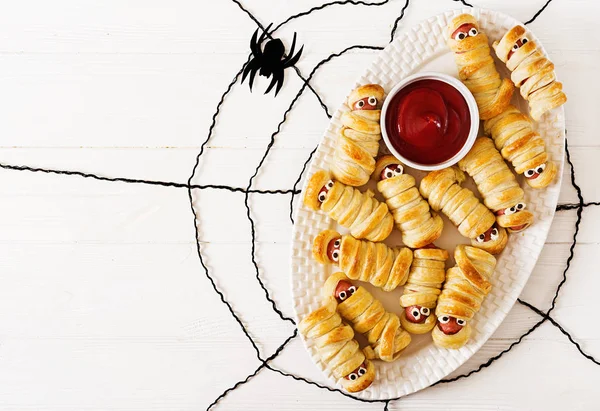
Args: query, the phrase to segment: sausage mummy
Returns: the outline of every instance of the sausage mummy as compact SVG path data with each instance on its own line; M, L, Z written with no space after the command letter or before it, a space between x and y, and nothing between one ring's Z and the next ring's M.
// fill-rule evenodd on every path
M309 314L299 323L298 328L303 335L314 342L321 360L346 391L351 392L359 392L369 387L375 378L375 369L373 363L367 359L354 338L354 331L350 326L342 322L340 315L336 311L337 303L334 297L326 298L324 305Z
M313 256L320 264L336 264L350 279L368 282L386 291L391 291L406 282L413 259L413 252L407 248L391 248L381 242L377 243L356 239L350 235L342 235L333 230L324 230L316 236L313 242Z
M323 294L326 299L334 295L338 303L337 310L343 318L351 322L355 331L365 335L370 345L363 350L368 359L376 358L388 362L396 360L404 348L411 342L411 337L401 326L399 318L396 314L387 312L380 301L376 300L365 288L354 284L343 272L333 274L326 280L323 290Z
M480 29L478 22L471 14L461 14L453 19L447 27L447 44L454 53L455 61L459 70L459 77L472 93L478 105L480 117L483 120L496 116L504 110L510 102L514 88L512 82L508 79L501 79L497 71L491 54L487 36Z
M401 231L403 243L412 248L419 248L432 243L440 237L443 229L443 222L440 216L436 214L432 214L428 203L424 200L416 186L414 177L404 173L404 166L393 155L387 155L377 159L374 175L378 181L377 188L384 197L396 223L396 227Z
M522 97L529 102L530 112L531 117L537 121L541 118L543 114L565 103L568 99L562 90L562 84L557 82L553 63L549 61L539 49L533 40L528 39L525 28L521 26L515 26L504 35L501 40L493 43L493 47L499 59L506 64L511 73L511 78L516 87L519 88Z
M448 270L443 288L438 300L436 311L438 326L433 329L432 336L435 344L444 348L457 349L465 345L471 335L471 327L468 323L479 310L482 302L491 289L490 278L495 268L496 262L495 258L486 251L465 245L457 245L454 254L456 265Z
M322 210L341 225L349 229L353 237L361 239L365 238L371 241L381 241L388 237L393 228L393 218L388 209L387 205L376 200L373 192L369 190L363 193L357 189L333 180L329 172L321 170L313 175L308 182L304 197L304 204L314 210Z
M355 186L361 186L367 183L375 166L375 158L378 152L381 135L380 124L381 106L383 101L384 91L382 87L376 84L369 84L356 88L348 97L347 104L350 109L342 114L341 119L343 126L339 132L334 154L330 167L335 179L346 185Z
M534 217L532 213L525 209L524 192L517 182L515 177L506 164L491 139L484 137L479 137L469 152L458 164L461 169L473 178L484 200L484 204L496 214L496 220L498 225L507 229L511 232L517 232L525 229L533 223Z
M426 248L414 250L414 258L403 294L400 298L400 304L404 309L400 316L401 326L411 334L423 334L432 330L436 323L436 318L433 314L442 285L445 280L445 261L449 258L448 251L431 246Z
M444 169L431 172L422 179L420 186L420 192L428 201L434 211L442 211L454 224L462 235L470 239L473 246L484 249L493 254L499 254L506 245L508 237L505 229L496 225L496 218L475 196L472 191L459 185L465 180L465 174L455 166Z
M511 163L516 173L524 175L529 186L536 189L548 186L554 179L558 171L556 164L550 161L546 151L544 141L539 134L534 131L531 120L514 106L511 105L499 115L484 121L484 132L492 137L503 158Z

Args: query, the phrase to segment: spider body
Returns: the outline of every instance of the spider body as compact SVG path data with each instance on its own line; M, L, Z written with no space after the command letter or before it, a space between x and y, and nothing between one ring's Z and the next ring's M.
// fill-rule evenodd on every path
M303 51L303 47L294 55L296 40L296 32L294 35L291 48L287 58L285 55L285 48L283 42L279 39L272 39L267 42L262 50L261 45L265 39L267 32L271 26L268 26L259 37L257 29L254 33L250 43L250 47L252 52L252 58L243 70L242 83L249 74L249 86L251 91L255 76L257 72L262 76L272 79L265 93L269 93L276 85L275 97L282 87L284 78L284 70L289 67L293 66L299 59Z

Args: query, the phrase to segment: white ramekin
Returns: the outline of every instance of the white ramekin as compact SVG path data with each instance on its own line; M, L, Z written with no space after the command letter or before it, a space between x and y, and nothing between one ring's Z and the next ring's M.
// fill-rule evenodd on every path
M466 86L459 80L447 74L432 72L421 72L406 78L396 85L389 93L384 102L380 119L381 132L386 145L392 154L402 162L410 167L420 170L427 171L442 169L453 165L462 159L469 151L473 145L478 135L479 127L479 111L475 100L473 96ZM454 87L464 98L468 106L471 122L469 133L466 142L459 152L451 158L441 163L435 164L424 164L416 163L406 158L399 153L390 142L385 123L388 108L391 100L401 89L414 82L428 79L438 80L446 83Z

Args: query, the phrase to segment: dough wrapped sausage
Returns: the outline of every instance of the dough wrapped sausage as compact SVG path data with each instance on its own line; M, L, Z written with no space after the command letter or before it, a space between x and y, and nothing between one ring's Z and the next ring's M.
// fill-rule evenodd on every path
M479 310L482 302L491 289L490 279L496 264L495 257L483 250L463 245L457 245L454 254L456 265L448 270L443 288L438 300L436 311L438 322L432 333L433 340L436 345L446 348L457 349L465 345L471 335L471 327L469 322Z
M404 173L404 165L392 155L387 155L377 159L374 176L377 181L377 188L385 199L395 221L397 228L402 232L402 240L405 245L412 248L419 248L432 243L440 237L443 229L443 222L440 216L436 214L432 214L428 203L423 199L416 186L414 177Z
M562 90L562 84L557 82L553 63L546 58L535 42L527 37L525 28L521 26L515 26L504 35L501 40L493 43L493 47L499 59L506 64L511 73L511 78L514 84L520 91L521 96L529 102L530 112L531 117L537 121L541 118L543 114L565 103L568 99Z
M315 173L308 182L304 197L304 204L314 210L322 210L341 225L350 229L350 233L356 238L374 241L382 241L389 236L393 228L393 218L388 209L387 205L376 200L373 192L369 190L363 193L357 189L333 180L329 172L322 170Z
M369 84L356 88L348 97L347 104L350 109L342 114L341 119L343 126L339 132L334 154L330 165L331 171L335 179L346 185L355 186L361 186L367 183L373 171L381 137L380 122L381 109L384 93L383 88L376 84Z
M515 87L509 79L501 79L497 71L491 54L487 36L482 32L476 19L471 14L463 14L453 18L447 28L447 43L450 49L454 52L455 60L459 70L459 77L472 93L478 105L480 118L484 120L495 116L502 112L509 104Z
M387 312L381 303L372 296L366 289L355 284L342 272L333 274L326 280L323 290L323 294L326 299L334 295L338 303L337 309L342 317L352 323L354 330L359 333L364 334L370 345L363 350L368 359L376 358L388 362L396 360L404 348L411 342L411 337L401 326L399 318L396 314Z
M465 180L465 175L461 170L455 167L448 168L431 172L422 179L420 186L420 192L428 201L432 209L437 212L441 210L452 222L463 236L470 238L473 246L484 249L493 254L499 254L506 245L508 237L505 229L495 224L495 217L475 196L472 191L459 185Z
M558 171L556 164L549 160L544 141L539 134L534 131L531 120L514 106L510 106L500 114L484 122L484 132L492 137L503 158L511 163L516 173L524 175L529 186L536 189L548 186L554 179Z
M403 294L400 298L400 304L404 309L400 316L401 326L411 334L423 334L432 330L436 323L434 312L441 290L442 284L445 280L445 262L449 256L447 250L431 247L414 250L414 257L407 282L405 285Z
M517 232L525 229L533 223L534 217L532 213L525 209L524 192L517 182L515 177L504 161L491 139L484 137L479 137L470 151L458 164L461 169L473 178L486 206L496 214L496 220L498 225L507 229L511 232Z
M313 341L315 345L321 360L346 391L351 392L359 392L369 387L375 378L375 369L373 363L367 359L354 338L354 331L350 326L342 322L340 315L336 311L337 303L334 297L325 298L324 305L307 315L298 325L299 331L308 339Z
M376 243L364 240L358 240L350 235L342 235L333 230L324 230L316 236L313 242L313 256L320 264L337 264L342 271L351 279L367 282L386 291L391 291L405 283L407 279L413 258L413 252L408 248L391 248L383 243Z

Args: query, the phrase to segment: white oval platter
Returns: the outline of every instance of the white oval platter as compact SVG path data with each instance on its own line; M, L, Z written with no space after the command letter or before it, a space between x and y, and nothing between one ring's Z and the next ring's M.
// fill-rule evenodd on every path
M526 194L527 207L535 214L535 223L522 233L511 235L507 246L499 257L495 273L491 281L493 288L472 321L473 333L467 345L456 351L435 347L429 334L413 337L413 341L397 361L390 363L375 361L378 377L370 387L355 396L365 399L385 399L401 397L427 387L443 378L455 370L476 352L492 335L514 305L533 269L544 244L552 222L559 195L564 159L565 129L564 111L562 107L545 115L535 127L545 140L549 155L559 166L559 172L555 182L544 190L534 190L521 181ZM473 8L449 11L433 17L403 32L379 54L355 84L348 88L348 93L358 85L370 83L380 84L387 92L403 78L421 71L436 71L458 76L453 56L446 45L444 34L448 21L456 15L463 12L475 15L482 29L493 43L513 26L522 23L505 14L489 10ZM348 232L323 213L310 210L299 201L296 213L291 252L291 286L297 322L321 304L321 288L326 278L337 270L335 266L323 266L314 261L311 254L312 242L315 236L324 229L336 229L343 234ZM348 109L343 103L333 117L308 170L305 180L319 169L328 169L328 161L333 155L337 131L341 127L340 114ZM455 227L444 216L444 234L435 244L446 249L452 255L456 244L469 242L459 235ZM389 294L362 283L392 312L400 313L398 300L402 292L401 287ZM340 387L324 367L310 342L303 341L315 364L329 377L328 385L335 388ZM528 113L527 103L516 92L512 103ZM396 231L385 241L390 245L401 245L400 235ZM506 78L509 73L503 64L497 61L498 70ZM420 181L424 173L414 170L406 170ZM529 31L528 36L540 44L537 38ZM453 265L452 257L446 267Z

